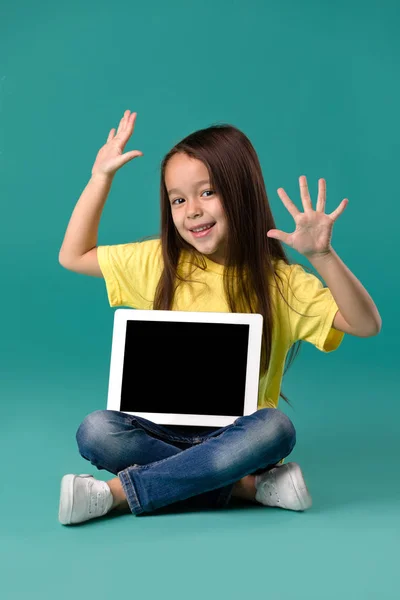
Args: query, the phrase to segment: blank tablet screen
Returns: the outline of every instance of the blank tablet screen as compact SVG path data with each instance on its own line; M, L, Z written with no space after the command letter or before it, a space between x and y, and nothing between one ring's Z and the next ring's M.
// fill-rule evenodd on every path
M121 393L121 411L184 414L221 415L234 416L243 414L244 407L249 331L248 324L175 322L128 320L126 324L126 332Z

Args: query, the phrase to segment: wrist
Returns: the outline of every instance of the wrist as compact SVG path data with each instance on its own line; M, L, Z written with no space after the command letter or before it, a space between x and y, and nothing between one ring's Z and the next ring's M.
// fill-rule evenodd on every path
M308 259L310 263L314 265L317 264L328 262L334 257L335 253L332 247L327 251L322 253L318 253L311 255L307 256Z
M99 173L92 173L91 176L90 180L92 181L106 183L112 183L114 176L114 174Z

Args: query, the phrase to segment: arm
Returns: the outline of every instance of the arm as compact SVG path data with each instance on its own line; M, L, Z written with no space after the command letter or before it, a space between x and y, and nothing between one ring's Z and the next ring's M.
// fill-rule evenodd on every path
M98 231L101 215L113 181L113 177L109 175L102 175L98 174L92 176L80 197L74 209L67 228L61 248L59 252L59 262L66 268L73 270L79 270L74 267L88 251L96 248L97 243ZM97 261L97 256L93 259ZM94 253L90 256L94 257Z
M130 110L126 110L121 120L117 132L114 128L110 130L106 143L99 151L92 169L91 178L78 201L70 219L59 254L59 261L65 268L90 275L102 276L97 257L97 243L98 229L101 216L114 176L118 169L138 156L143 156L143 152L135 150L123 153L125 146L133 131L137 113L130 114Z
M361 283L343 262L332 248L325 255L308 257L310 262L325 281L333 296L340 310L336 314L333 324L333 328L361 337L367 337L376 335L381 331L382 320L376 306L368 293Z
M301 196L304 212L300 212L282 188L278 188L278 193L296 223L296 230L291 234L273 228L267 232L268 237L279 239L307 257L311 263L325 281L335 300L340 310L336 314L333 325L334 328L359 337L367 337L375 335L380 332L382 321L374 302L362 285L341 260L331 246L332 228L339 215L344 211L348 203L347 197L330 215L325 213L326 199L326 179L320 178L318 184L318 194L316 210L313 209L306 177L300 175L299 180Z

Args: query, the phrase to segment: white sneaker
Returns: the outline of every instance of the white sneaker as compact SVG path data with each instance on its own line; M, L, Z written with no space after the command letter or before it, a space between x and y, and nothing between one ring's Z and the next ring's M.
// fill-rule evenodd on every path
M111 509L113 502L113 497L110 489L107 483L100 480L96 480L93 475L85 474L78 475L68 474L62 477L59 510L58 516L60 523L65 525L79 523L91 519L105 515Z
M311 507L312 501L299 465L293 461L279 466L275 467L264 473L256 476L256 494L255 499L259 502L267 506L280 507L286 509L298 511L302 511Z

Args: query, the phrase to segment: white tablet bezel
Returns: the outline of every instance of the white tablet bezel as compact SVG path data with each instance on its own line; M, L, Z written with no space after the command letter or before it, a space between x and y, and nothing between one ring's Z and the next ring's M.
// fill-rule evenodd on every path
M187 311L143 310L127 308L120 308L115 311L114 317L107 405L107 409L120 411L120 406L126 329L127 320L172 321L249 324L249 333L245 392L244 415L213 415L156 413L148 412L135 412L121 411L150 420L155 423L169 425L196 425L216 427L222 427L233 423L238 417L254 413L257 409L263 316L257 313L194 312Z

